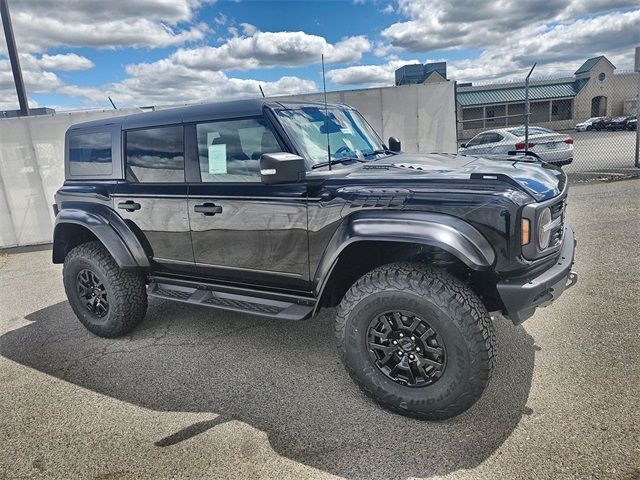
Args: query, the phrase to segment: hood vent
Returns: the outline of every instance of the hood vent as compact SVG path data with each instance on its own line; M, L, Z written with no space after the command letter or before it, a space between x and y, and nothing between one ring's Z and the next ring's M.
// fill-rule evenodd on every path
M425 165L410 163L395 163L394 166L396 167L410 169L408 170L426 171L440 173L444 173L452 171L447 168L443 168L440 166L435 166Z
M351 209L380 208L402 208L410 197L412 193L409 189L393 188L380 189L376 188L344 188L339 192L346 197L347 201L345 208Z

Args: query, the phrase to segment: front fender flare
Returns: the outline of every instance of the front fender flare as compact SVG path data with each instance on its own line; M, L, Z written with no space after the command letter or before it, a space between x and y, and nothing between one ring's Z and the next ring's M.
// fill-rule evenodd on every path
M451 254L473 270L481 271L490 269L496 260L495 251L485 237L474 227L460 218L449 215L429 212L379 211L359 211L345 218L334 234L327 247L314 276L314 283L318 297L322 295L325 285L343 250L352 243L362 241L388 241L420 244L439 248Z
M64 254L61 250L64 240L61 233L63 224L75 224L88 229L105 247L121 268L146 268L150 266L149 260L142 246L135 235L121 218L107 206L98 203L82 202L65 202L58 214L55 221L53 239L53 263L61 263L64 259Z

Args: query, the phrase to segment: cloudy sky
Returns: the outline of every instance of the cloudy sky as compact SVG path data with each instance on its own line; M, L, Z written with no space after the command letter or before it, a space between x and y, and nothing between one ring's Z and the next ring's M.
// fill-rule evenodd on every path
M640 8L637 0L356 0L343 1L103 0L9 0L17 44L31 105L66 109L108 107L108 95L120 106L146 105L219 100L259 95L259 84L267 95L316 91L322 86L320 59L325 54L328 89L340 89L393 84L393 71L402 64L446 60L450 79L479 82L520 78L534 60L538 62L537 76L570 75L588 57L604 54L620 69L632 69L634 47L640 44ZM0 109L18 108L4 39L0 41Z

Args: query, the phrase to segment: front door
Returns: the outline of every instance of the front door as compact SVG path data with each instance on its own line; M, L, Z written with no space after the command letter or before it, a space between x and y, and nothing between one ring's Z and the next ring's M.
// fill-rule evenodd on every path
M114 203L114 208L136 234L152 259L154 269L174 273L195 272L195 266L192 247L188 214L188 188L185 182L183 126L168 126L125 131L123 138L126 174L126 182L117 185Z
M271 153L283 150L263 118L253 118L202 123L195 126L200 182L190 184L188 205L194 254L197 268L200 273L213 279L246 284L265 285L306 290L309 284L306 184L264 185L260 182L259 159L263 153Z

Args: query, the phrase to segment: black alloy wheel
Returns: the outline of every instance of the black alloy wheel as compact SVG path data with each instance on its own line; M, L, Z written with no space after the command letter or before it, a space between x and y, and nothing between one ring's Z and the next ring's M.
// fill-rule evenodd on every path
M105 285L100 279L95 272L89 269L83 269L78 272L77 279L77 291L86 309L97 317L100 318L104 317L109 312L109 302Z
M440 378L446 368L446 354L443 341L429 323L416 314L406 311L389 311L377 316L371 320L367 333L367 345L371 359L380 372L390 379L399 384L410 387L424 387L432 384Z

